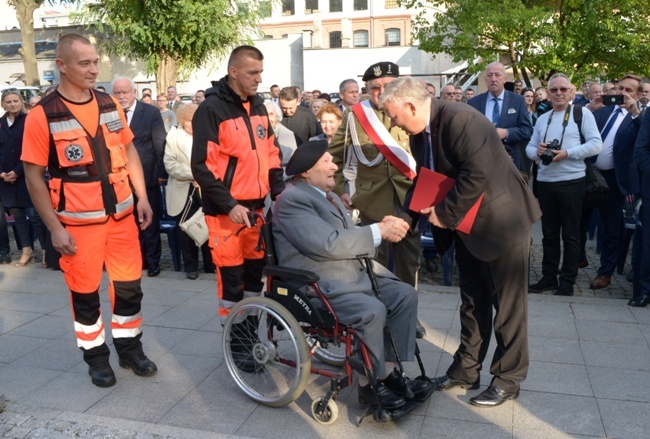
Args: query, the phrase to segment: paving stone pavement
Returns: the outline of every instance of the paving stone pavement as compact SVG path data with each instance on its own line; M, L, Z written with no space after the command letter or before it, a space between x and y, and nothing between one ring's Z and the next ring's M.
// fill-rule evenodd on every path
M197 438L364 438L368 437L413 438L647 438L650 427L650 345L650 310L626 307L632 288L623 276L615 276L612 286L595 292L587 288L599 261L592 241L588 247L590 267L580 272L575 297L557 297L546 294L529 296L530 371L518 399L493 409L478 409L466 403L477 391L455 390L437 393L402 422L380 424L368 418L356 427L363 408L356 400L355 388L343 389L337 401L341 415L332 426L322 426L312 419L310 411L311 399L324 395L329 386L324 378L312 378L302 396L284 408L272 408L257 404L244 395L231 378L224 363L213 275L201 273L198 281L187 280L183 273L173 272L169 255L163 257L161 275L154 278L143 277L144 346L149 356L159 365L159 374L150 378L136 377L131 371L119 368L115 354L111 359L119 383L104 390L92 385L74 339L67 290L60 273L32 264L26 268L0 264L0 396L0 438L124 438L128 439ZM460 332L458 288L439 286L441 273L429 273L422 269L419 318L427 329L427 337L419 344L428 375L434 376L444 373L457 346ZM536 224L531 259L531 280L538 279L541 260L541 235ZM482 375L483 389L490 381L489 366L494 348L493 342ZM110 321L105 280L101 289L105 323ZM418 375L416 365L406 364L408 375Z

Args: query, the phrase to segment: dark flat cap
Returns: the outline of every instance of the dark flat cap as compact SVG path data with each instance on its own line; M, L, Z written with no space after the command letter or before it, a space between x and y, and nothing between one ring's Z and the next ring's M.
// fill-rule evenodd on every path
M324 140L315 140L304 143L297 148L293 153L288 163L285 171L288 176L298 175L299 174L307 171L312 168L325 153L328 149L328 141L323 139Z
M380 62L370 66L365 72L362 79L365 82L374 79L385 77L399 77L399 67L397 64L390 62Z

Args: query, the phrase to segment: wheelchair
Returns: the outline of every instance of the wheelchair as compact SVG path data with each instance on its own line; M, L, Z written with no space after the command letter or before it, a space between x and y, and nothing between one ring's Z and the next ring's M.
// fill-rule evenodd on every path
M237 303L231 310L223 329L223 351L228 371L241 390L256 402L273 407L284 406L296 400L303 393L311 373L328 378L331 386L326 394L312 400L311 414L317 422L324 425L334 424L338 416L337 397L340 391L353 383L353 370L365 375L376 390L376 381L369 351L357 337L353 328L341 324L332 308L318 286L319 276L313 272L277 265L273 245L270 223L260 213L251 213L251 224L260 229L260 238L257 249L264 251L266 284L263 296L247 298ZM408 400L405 406L392 410L383 409L379 397L377 406L369 406L359 421L371 414L376 421L383 422L402 419L420 404L428 399L434 390L432 385L430 392L419 400ZM378 291L370 260L366 258L366 269L377 295ZM415 380L428 380L416 344L416 358L422 375ZM316 358L335 368L314 367L312 357ZM393 347L397 353L389 327L387 327ZM401 362L398 357L399 372L404 373Z

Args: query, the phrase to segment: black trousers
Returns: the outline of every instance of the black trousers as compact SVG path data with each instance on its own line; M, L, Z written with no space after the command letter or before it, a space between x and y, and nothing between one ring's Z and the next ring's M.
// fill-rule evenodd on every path
M482 364L485 359L493 329L497 345L490 369L493 378L491 385L508 392L518 391L521 382L526 378L529 365L529 356L527 332L527 312L528 260L530 248L530 234L519 239L516 245L506 251L498 258L489 262L479 260L470 253L460 239L456 237L456 260L459 271L459 283L461 294L460 318L461 326L460 345L454 355L454 360L446 373L451 377L473 382L479 378Z
M582 207L585 195L585 178L556 182L547 182L537 181L537 196L542 213L543 251L542 272L544 278L559 278L560 285L573 286L578 273L578 264L580 256L580 222L582 214ZM561 255L560 236L563 243L564 253L561 270L560 267L560 259Z
M181 246L181 251L186 273L194 272L198 272L198 259L199 249L194 241L186 233L181 230L179 233L179 238ZM205 273L214 273L216 268L212 260L211 252L207 241L200 248L203 261L203 268ZM187 215L188 219L202 207L201 198L198 191L193 191L193 187L190 185L187 196L189 200L189 196L193 193L191 205ZM174 217L177 223L180 224L184 209L180 214ZM187 207L187 199L185 204Z
M144 230L140 230L137 210L134 211L135 220L139 230L139 234L140 246L142 254L143 264L143 268L158 266L161 256L162 250L160 234L160 221L162 205L161 191L159 186L155 186L146 188L148 200L153 212L152 224ZM134 198L135 206L137 206L137 198L134 193Z

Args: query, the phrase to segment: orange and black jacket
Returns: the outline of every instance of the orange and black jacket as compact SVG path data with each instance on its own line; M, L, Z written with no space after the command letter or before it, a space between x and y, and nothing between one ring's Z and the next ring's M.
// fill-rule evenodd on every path
M61 222L68 225L83 225L107 222L109 215L117 219L123 219L133 211L133 198L128 177L126 148L121 142L120 132L124 127L115 103L108 94L94 91L99 109L99 125L95 134L87 132L62 101L57 90L40 102L46 115L50 133L50 152L48 162L48 167L51 177L49 181L50 196L55 210Z
M193 144L191 158L191 165L194 178L201 187L203 210L207 215L228 214L235 205L240 204L252 210L263 207L265 198L270 191L273 200L284 189L281 152L268 119L268 115L262 99L257 96L249 97L250 107L250 116L246 110L241 99L227 83L227 76L217 82L213 82L213 87L205 91L205 99L196 112L193 118Z

